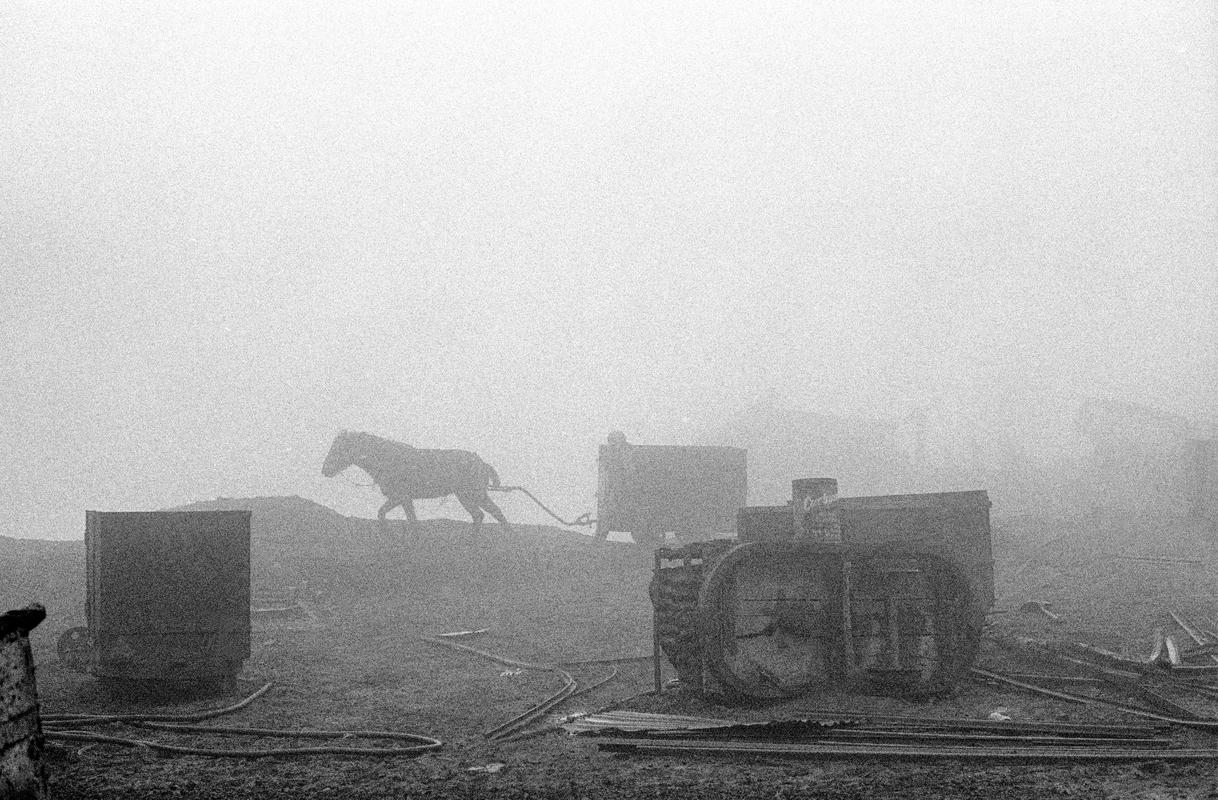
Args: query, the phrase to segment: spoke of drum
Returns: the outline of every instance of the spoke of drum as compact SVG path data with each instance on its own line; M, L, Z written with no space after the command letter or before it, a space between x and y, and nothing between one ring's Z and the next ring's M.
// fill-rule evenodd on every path
M841 640L844 651L844 657L842 666L843 672L842 677L854 670L856 654L854 647L853 635L853 624L851 608L851 590L850 571L853 565L849 559L842 559L840 563L841 567L840 598L842 613L842 633Z
M900 645L900 636L897 601L893 596L886 596L884 600L887 628L887 636L889 652L889 665L892 670L901 670Z

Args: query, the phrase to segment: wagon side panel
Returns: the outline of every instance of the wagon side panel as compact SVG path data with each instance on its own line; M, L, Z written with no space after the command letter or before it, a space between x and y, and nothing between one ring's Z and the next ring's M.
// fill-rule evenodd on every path
M168 675L185 678L233 674L250 653L250 511L211 511L207 512L88 512L86 533L89 582L88 605L90 630L99 646L98 673L117 677L163 678Z
M598 526L602 531L676 531L704 533L729 533L734 531L737 510L745 504L747 489L747 451L737 448L651 445L630 446L623 466L621 454L603 445L598 462Z

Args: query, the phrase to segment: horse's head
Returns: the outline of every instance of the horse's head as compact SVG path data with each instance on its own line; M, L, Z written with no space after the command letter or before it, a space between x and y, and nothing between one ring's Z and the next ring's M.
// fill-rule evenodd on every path
M350 434L346 431L340 431L332 443L322 467L322 474L326 477L333 477L353 464L351 451Z

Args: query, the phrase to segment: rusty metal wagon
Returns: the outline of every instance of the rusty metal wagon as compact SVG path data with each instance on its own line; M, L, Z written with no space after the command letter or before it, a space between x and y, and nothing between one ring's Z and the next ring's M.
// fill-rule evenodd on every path
M250 511L140 512L90 512L86 512L87 628L72 628L61 636L58 645L60 659L70 667L98 677L118 688L154 687L171 691L202 689L230 691L250 651Z

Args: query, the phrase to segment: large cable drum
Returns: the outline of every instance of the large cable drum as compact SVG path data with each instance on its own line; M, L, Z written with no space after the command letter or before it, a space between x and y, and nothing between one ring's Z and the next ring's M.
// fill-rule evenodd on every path
M939 557L922 553L849 551L797 543L745 543L733 548L709 570L700 591L698 610L702 626L704 666L721 685L739 694L755 697L791 696L834 687L911 695L936 694L953 686L971 666L978 642L972 594L967 580L953 564Z
M658 551L651 590L658 642L684 682L738 696L770 699L832 688L915 696L945 693L965 676L975 659L984 618L993 598L988 497L981 491L837 499L833 479L794 481L792 502L785 506L741 508L738 518L738 538Z

